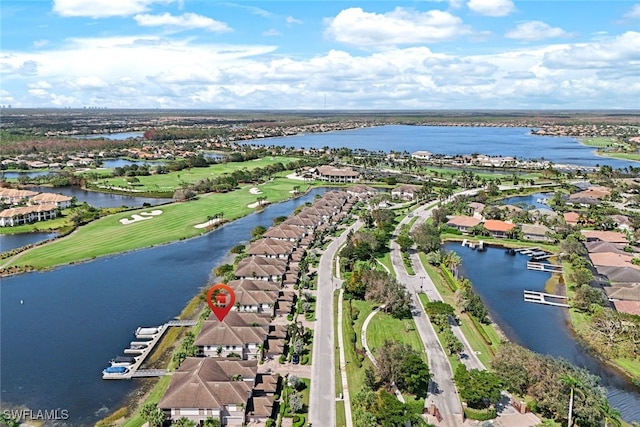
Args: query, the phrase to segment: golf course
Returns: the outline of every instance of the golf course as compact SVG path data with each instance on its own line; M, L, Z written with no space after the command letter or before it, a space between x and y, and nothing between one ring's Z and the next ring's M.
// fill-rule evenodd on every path
M304 192L309 185L299 180L277 177L263 184L248 184L228 193L212 193L199 196L194 200L126 211L104 217L86 224L67 236L29 250L18 255L8 262L5 266L32 266L37 269L44 269L56 266L100 257L171 242L199 235L206 232L206 227L200 226L214 218L220 218L225 221L231 221L256 211L255 205L260 197L261 203L274 203L291 198L294 194L294 187Z

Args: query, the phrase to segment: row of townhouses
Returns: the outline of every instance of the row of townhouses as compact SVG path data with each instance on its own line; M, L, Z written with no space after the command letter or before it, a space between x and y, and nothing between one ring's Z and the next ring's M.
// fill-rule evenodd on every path
M0 188L0 203L4 206L11 206L0 212L0 226L4 227L9 226L14 226L52 219L56 217L59 210L70 207L72 202L72 198L64 195L49 193L45 193L7 188Z
M298 282L300 271L299 265L318 232L324 231L345 217L356 199L345 192L329 191L299 213L268 229L259 240L252 242L246 249L247 256L236 265L235 279L227 283L234 291L236 301L231 311L221 323L213 314L205 321L195 341L201 357L188 357L172 376L169 387L157 406L172 420L185 417L200 424L208 417L219 419L223 425L241 425L248 422L263 422L274 415L275 396L279 391L279 377L271 373L258 373L258 362L264 358L276 358L285 353L288 340L288 325L282 322L296 307L297 293L291 288Z

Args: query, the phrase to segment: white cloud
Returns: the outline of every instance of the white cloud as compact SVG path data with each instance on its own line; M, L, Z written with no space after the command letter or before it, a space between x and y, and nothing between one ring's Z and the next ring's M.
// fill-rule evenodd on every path
M0 69L17 71L25 64L35 64L31 74L14 73L3 75L3 88L10 96L14 107L74 106L95 105L116 108L253 108L304 109L323 108L325 92L327 96L327 108L427 109L432 108L635 108L640 97L640 53L634 47L640 45L640 32L629 32L620 36L586 43L569 43L474 55L437 53L426 47L390 48L356 55L345 51L333 50L308 58L288 57L276 53L276 46L244 45L196 44L194 40L157 37L126 37L70 39L65 46L27 52L4 52L0 57ZM8 95L0 93L1 103L8 103Z
M143 14L135 15L134 18L139 26L164 26L173 28L188 29L202 29L213 32L225 32L232 30L226 23L218 21L208 17L192 13L187 13L177 16L166 13L160 15Z
M49 40L43 39L39 40L37 40L33 42L33 46L36 48L40 48L46 46L49 42Z
M272 28L268 30L261 33L263 37L264 36L268 36L266 37L275 36L280 36L281 34L280 32L275 29Z
M624 18L629 19L640 19L640 4L635 4L624 16Z
M366 12L359 8L351 8L343 10L335 17L326 21L327 27L324 34L329 38L343 43L365 47L373 47L390 46L404 44L429 43L450 40L471 32L469 28L463 24L461 19L447 12L436 10L422 12L398 7L392 11L384 14Z
M487 16L498 17L506 16L515 10L515 6L511 0L469 0L466 5L473 11L479 14Z
M530 21L528 22L520 23L517 27L509 31L505 35L505 37L513 39L528 41L538 41L551 38L565 37L570 35L558 27L552 27L541 21Z
M58 14L65 17L85 17L98 18L118 16L128 16L147 11L149 6L154 3L162 3L167 4L173 2L173 0L53 0L53 11Z
M292 16L287 16L286 19L286 23L289 24L302 24L303 22L301 20L297 19Z

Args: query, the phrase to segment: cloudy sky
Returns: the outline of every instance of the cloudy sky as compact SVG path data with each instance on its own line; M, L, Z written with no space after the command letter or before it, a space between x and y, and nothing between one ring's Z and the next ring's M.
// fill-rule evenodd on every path
M636 109L640 107L640 2L618 0L596 1L439 0L389 1L97 0L1 0L0 104L14 107L51 107L292 109Z

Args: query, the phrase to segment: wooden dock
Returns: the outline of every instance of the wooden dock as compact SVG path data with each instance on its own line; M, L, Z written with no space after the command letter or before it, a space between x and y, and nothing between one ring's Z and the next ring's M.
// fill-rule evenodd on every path
M528 261L527 264L527 269L530 270L541 271L545 272L558 273L563 273L563 266L561 265L551 264L532 261Z
M128 365L122 365L128 370L124 373L103 373L102 378L106 380L117 379L126 379L148 377L156 377L163 376L167 374L166 370L162 369L139 369L144 361L161 339L165 332L171 327L195 326L198 322L194 320L173 320L156 328L141 328L144 329L155 329L155 333L147 335L135 333L136 338L149 337L149 341L135 341L131 342L131 346L146 346L143 348L137 349L129 348L124 350L124 354L135 354L135 363Z
M566 301L568 299L566 296L550 294L542 292L534 291L524 290L524 301L528 302L541 304L568 308L570 305L569 304L548 300L551 299L562 300Z

